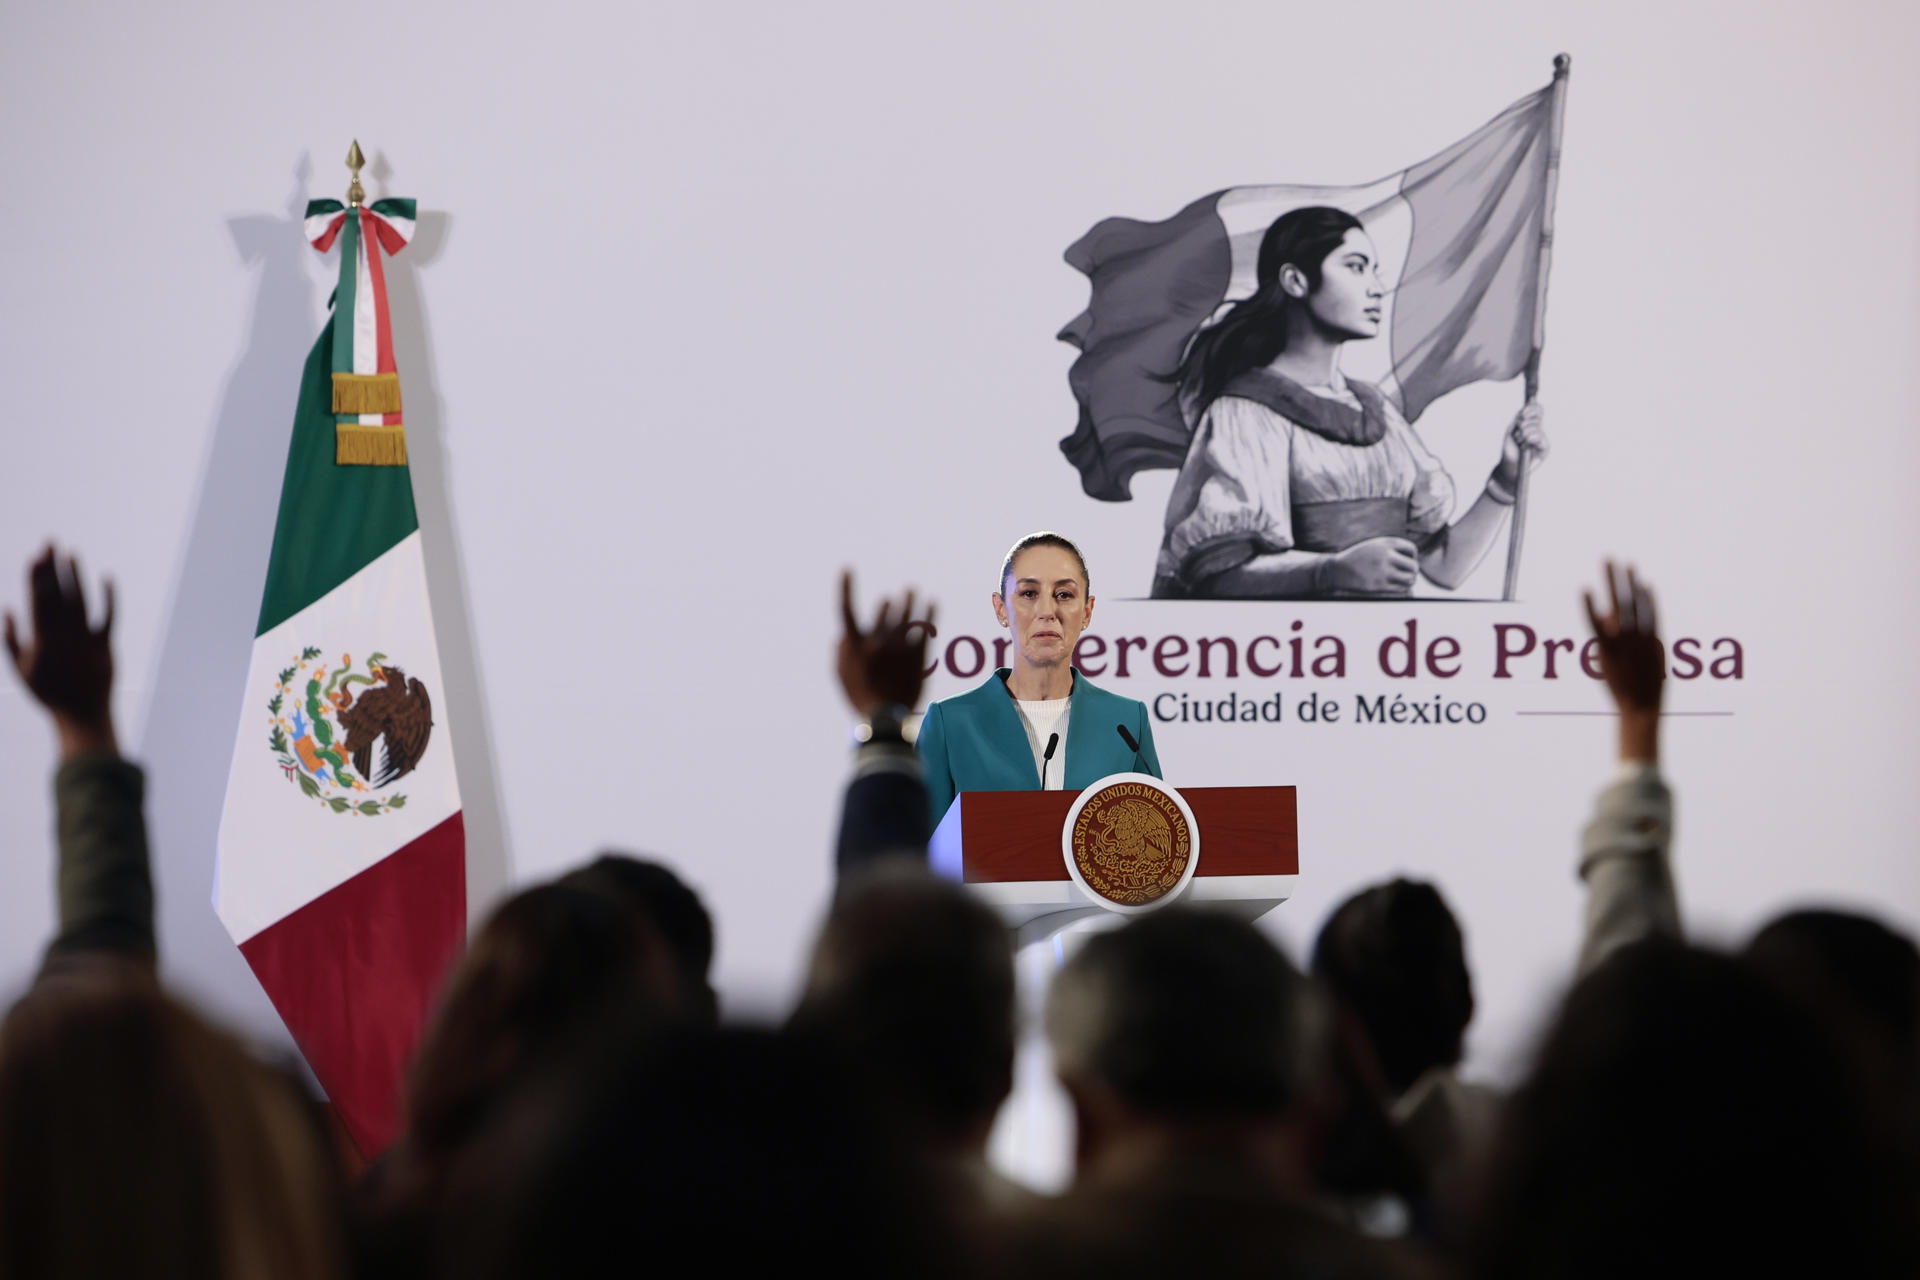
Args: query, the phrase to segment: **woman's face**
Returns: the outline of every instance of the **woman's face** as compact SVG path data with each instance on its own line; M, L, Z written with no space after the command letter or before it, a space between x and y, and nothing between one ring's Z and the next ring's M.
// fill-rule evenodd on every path
M1368 234L1357 228L1348 231L1340 244L1321 264L1321 285L1307 296L1308 311L1320 326L1343 340L1371 338L1378 334L1382 321L1382 307L1386 290L1380 276L1377 252Z
M1008 628L1015 649L1028 666L1053 666L1069 661L1078 640L1090 620L1094 599L1087 593L1079 563L1071 553L1056 546L1042 545L1025 548L1016 558L1002 592L992 597L999 624Z

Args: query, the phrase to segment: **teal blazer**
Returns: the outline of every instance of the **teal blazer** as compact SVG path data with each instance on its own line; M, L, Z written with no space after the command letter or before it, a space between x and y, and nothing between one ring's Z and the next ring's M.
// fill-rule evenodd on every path
M959 791L1039 790L1040 780L1023 723L1005 682L1010 669L1000 668L981 685L967 693L933 703L926 712L917 739L933 824L936 828ZM1142 772L1162 777L1152 737L1150 716L1145 703L1099 689L1076 669L1064 756L1063 788L1074 792L1108 775L1123 772ZM1129 748L1114 726L1125 725L1139 745L1138 754Z

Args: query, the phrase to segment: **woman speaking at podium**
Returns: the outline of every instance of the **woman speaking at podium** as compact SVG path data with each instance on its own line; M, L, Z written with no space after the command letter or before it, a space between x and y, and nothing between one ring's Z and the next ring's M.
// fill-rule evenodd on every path
M1099 689L1071 665L1075 645L1090 621L1094 603L1084 558L1071 540L1047 531L1022 537L1007 554L992 601L997 620L1009 633L1012 667L998 669L973 691L930 704L916 739L936 827L959 792L1009 790L1079 790L1102 777L1123 771L1160 775L1146 704Z

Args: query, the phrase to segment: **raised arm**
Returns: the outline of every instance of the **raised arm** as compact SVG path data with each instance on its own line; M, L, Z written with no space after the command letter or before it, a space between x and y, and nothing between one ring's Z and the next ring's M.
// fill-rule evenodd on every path
M108 955L151 967L154 962L153 892L143 808L144 780L141 769L120 757L111 713L113 588L106 584L103 616L97 628L90 622L79 567L74 557L60 558L51 545L28 568L31 632L23 639L16 617L8 611L4 624L5 646L26 688L48 712L56 730L61 760L55 779L58 843L58 931L48 948L48 964L80 955Z
M1618 711L1618 770L1596 799L1595 810L1582 835L1579 870L1586 887L1585 921L1579 971L1586 973L1620 947L1649 938L1680 938L1681 924L1669 858L1672 833L1672 797L1658 769L1659 725L1666 664L1652 594L1629 567L1622 576L1609 561L1605 566L1609 607L1601 613L1590 591L1584 598L1606 686Z
M924 617L915 617L912 590L898 603L882 601L872 627L862 629L854 609L851 571L843 573L841 589L842 636L837 649L836 670L849 704L860 718L854 771L845 793L835 859L840 873L892 852L923 855L930 834L928 797L919 760L903 729L921 695L926 648L933 630L934 607L930 604Z

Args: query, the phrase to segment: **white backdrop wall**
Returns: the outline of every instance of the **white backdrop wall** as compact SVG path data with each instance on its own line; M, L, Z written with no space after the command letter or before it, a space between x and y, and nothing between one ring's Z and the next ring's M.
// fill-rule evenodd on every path
M657 852L681 866L718 915L720 983L735 1010L782 1007L827 889L847 722L830 677L834 573L854 563L868 591L913 582L941 598L946 635L992 633L986 597L1003 547L1032 527L1061 527L1088 549L1102 635L1340 634L1351 664L1345 680L1109 679L1131 697L1443 692L1378 676L1373 646L1407 620L1462 639L1467 668L1444 692L1485 702L1481 729L1157 725L1161 755L1175 784L1291 782L1301 787L1302 892L1267 922L1297 953L1333 901L1394 871L1437 878L1464 918L1482 995L1472 1065L1506 1075L1573 953L1575 832L1610 760L1607 720L1516 714L1604 707L1585 678L1490 680L1494 623L1578 636L1577 591L1608 551L1637 559L1660 588L1670 634L1741 641L1743 679L1676 684L1670 725L1684 908L1700 934L1734 940L1785 903L1818 897L1920 926L1914 577L1916 140L1915 9L1892 0L1312 5L463 4L76 4L0 6L0 379L0 570L56 535L121 585L119 713L127 746L148 764L168 974L263 1038L278 1025L208 907L212 849L302 358L318 330L334 267L302 242L296 218L308 196L342 194L347 141L368 149L375 193L418 197L421 233L390 274L409 432L470 836L474 909L607 843ZM1432 154L1543 82L1560 49L1574 54L1543 398L1554 452L1537 477L1521 603L1172 605L1143 601L1171 472L1141 476L1131 504L1094 503L1055 447L1076 416L1056 331L1087 299L1060 251L1103 216L1165 217L1200 194L1243 182L1367 182ZM0 690L0 982L23 983L50 926L50 733L10 677ZM1437 405L1420 427L1471 493L1520 394L1508 384L1469 387ZM1497 595L1497 554L1461 595Z

